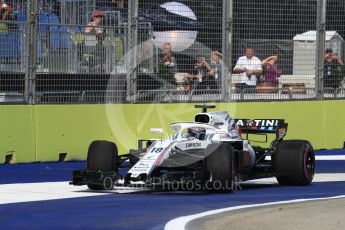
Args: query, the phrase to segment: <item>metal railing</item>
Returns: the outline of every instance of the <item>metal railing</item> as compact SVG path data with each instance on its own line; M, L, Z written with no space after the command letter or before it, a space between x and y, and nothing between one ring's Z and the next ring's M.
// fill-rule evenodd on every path
M0 103L7 104L15 104L19 103L20 104L25 102L24 97L24 93L16 92L1 92L0 95Z
M108 90L106 91L83 91L80 99L81 101L79 102L84 103L126 103L126 90L111 90L113 91Z
M219 90L192 90L188 92L179 90L140 90L135 98L135 102L140 103L159 103L182 102L201 102L208 101L213 102L222 101L221 94ZM316 95L315 88L304 88L302 92L300 89L280 88L272 88L264 90L258 89L243 89L240 93L236 93L232 94L233 101L285 101L308 100L316 100ZM341 99L345 98L345 90L340 90L340 89L336 91L334 90L330 93L326 91L323 94L325 99Z
M41 104L71 104L76 103L81 104L86 103L91 104L124 103L167 103L190 102L222 102L221 93L217 90L192 90L188 92L177 90L141 90L130 98L126 97L126 90L105 90L99 91L95 90L73 91L39 92L37 94L37 102ZM287 101L310 100L316 100L316 93L314 88L306 88L304 93L302 92L287 88L274 88L261 92L254 89L246 89L239 93L232 94L233 101ZM21 104L25 102L23 93L13 92L2 92L0 95L0 103L7 104ZM345 89L326 89L322 94L324 99L345 99Z

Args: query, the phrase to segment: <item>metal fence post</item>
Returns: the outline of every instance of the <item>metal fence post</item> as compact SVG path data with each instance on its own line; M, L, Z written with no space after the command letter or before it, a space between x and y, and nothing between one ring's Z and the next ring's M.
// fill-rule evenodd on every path
M316 58L315 69L316 75L315 73L316 78L315 80L316 86L315 84L316 92L316 99L323 99L323 90L324 68L324 53L325 47L326 25L326 8L327 0L318 0L317 3L317 23L316 28L317 26L316 48Z
M223 0L223 11L222 34L222 47L223 59L224 63L222 71L223 74L222 79L222 99L225 101L231 101L231 85L232 67L231 69L232 61L232 44L233 22L233 0Z
M28 2L27 17L28 17L26 27L26 32L25 47L27 51L26 67L25 76L25 91L24 93L25 101L30 104L34 104L36 96L36 88L35 84L36 78L36 53L37 35L38 13L38 0L32 0Z
M130 103L131 102L135 101L136 94L137 66L137 53L138 31L138 16L139 4L138 0L134 0L132 1L128 1L128 46L129 54L128 61L129 68L127 74L127 97ZM133 94L133 99L131 99Z

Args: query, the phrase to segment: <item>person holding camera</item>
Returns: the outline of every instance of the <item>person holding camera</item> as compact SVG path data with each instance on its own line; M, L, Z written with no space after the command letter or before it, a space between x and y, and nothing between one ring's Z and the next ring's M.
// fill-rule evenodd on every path
M189 78L193 80L193 89L200 90L198 91L207 90L211 90L215 89L216 83L212 75L208 74L212 72L212 69L204 57L198 57L197 60L196 64L195 64L193 73L189 75ZM198 92L201 93L203 92Z
M211 61L209 67L210 65L211 70L207 72L206 76L207 75L211 81L211 83L210 88L216 90L222 89L221 88L222 79L221 81L222 73L222 55L218 50L214 50L211 54Z
M324 67L324 88L331 88L335 89L338 87L341 80L339 74L339 67L344 65L344 64L340 58L338 57L336 53L334 53L332 49L328 48L325 50Z
M104 40L105 40L106 32L103 26L103 15L101 11L95 10L92 14L90 21L87 25L84 30L85 36L83 51L84 51L84 60L86 64L89 68L89 72L98 73L104 73L105 69L105 64L106 60L105 53L105 48L103 44Z
M102 27L103 17L102 13L99 11L94 11L92 14L92 18L91 18L89 23L88 24L86 28L85 26L84 32L87 33L101 34L104 33L104 28Z
M4 31L9 32L16 31L18 27L17 28L17 23L14 22L16 18L12 11L11 5L10 4L0 0L0 18L1 30ZM8 21L6 22L1 22L3 21Z
M11 8L9 4L5 3L5 2L0 0L0 20L9 20L10 18L10 14Z
M236 87L238 92L240 92L245 89L253 89L253 93L255 90L257 82L257 78L261 75L262 71L262 67L260 59L255 56L254 55L254 49L248 46L245 50L245 56L240 57L237 62L235 67L233 68L234 73L239 73L240 75L240 82Z

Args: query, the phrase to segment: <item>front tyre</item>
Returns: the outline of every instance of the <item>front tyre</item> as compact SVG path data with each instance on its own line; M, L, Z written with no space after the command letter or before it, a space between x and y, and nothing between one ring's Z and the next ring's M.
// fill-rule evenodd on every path
M106 141L93 141L89 147L87 159L87 169L90 170L100 172L102 176L98 179L97 177L94 181L87 183L88 188L92 190L111 190L113 187L113 175L117 173L118 169L117 170L118 158L118 152L116 144L112 142Z
M302 140L287 140L279 143L276 147L276 151L273 153L272 158L275 169L277 179L280 185L309 185L312 181L314 177L315 167L315 156L312 145L308 141Z

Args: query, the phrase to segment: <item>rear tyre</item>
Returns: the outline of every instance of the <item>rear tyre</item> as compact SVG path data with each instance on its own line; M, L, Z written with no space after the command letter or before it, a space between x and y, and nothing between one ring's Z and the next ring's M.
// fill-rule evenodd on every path
M87 159L87 170L95 170L103 172L117 172L118 156L118 152L116 144L112 142L106 141L93 141L89 147ZM109 190L113 188L113 182L110 177L106 177L101 180L86 184L92 190Z
M280 185L309 185L312 181L314 176L315 166L315 156L312 145L308 141L302 140L288 140L280 142L277 146L276 152L272 156L273 163L275 168L276 177Z
M207 190L211 192L227 192L232 191L233 187L233 180L234 174L233 169L234 155L234 151L231 143L211 143L206 149L206 170L209 175L205 185Z

